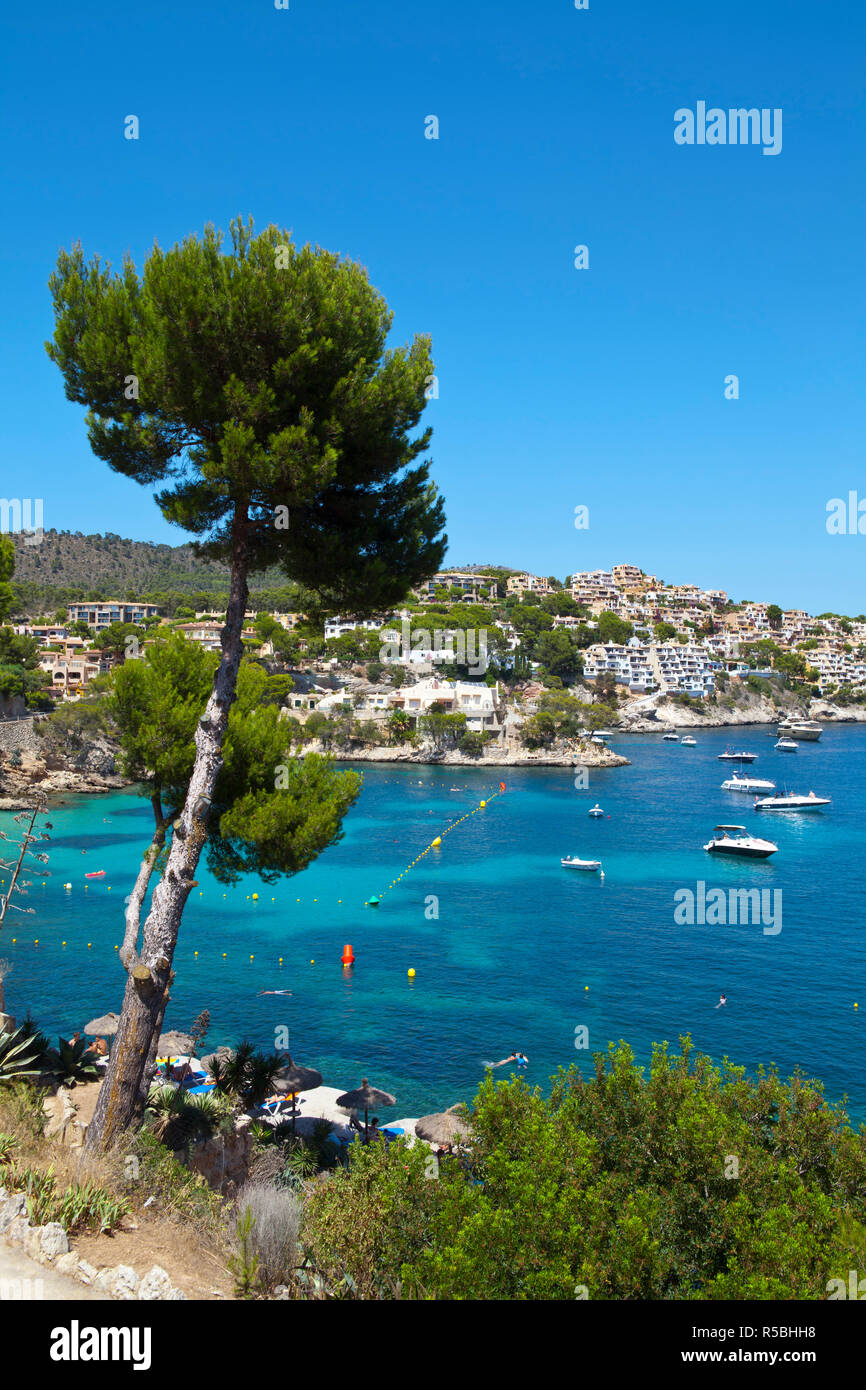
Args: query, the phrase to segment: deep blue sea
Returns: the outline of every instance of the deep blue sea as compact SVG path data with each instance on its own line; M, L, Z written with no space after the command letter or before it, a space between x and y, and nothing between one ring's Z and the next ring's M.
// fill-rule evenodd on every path
M521 1049L529 1055L528 1080L543 1085L560 1064L591 1068L591 1052L623 1037L645 1062L652 1043L690 1033L698 1049L748 1067L774 1063L786 1077L797 1067L822 1079L833 1100L847 1094L852 1118L866 1120L866 925L864 919L866 816L866 727L829 727L819 744L801 744L798 754L775 753L770 728L698 731L694 749L649 736L616 737L611 746L632 759L631 767L589 771L589 788L577 791L570 769L466 769L362 765L365 785L340 842L303 874L272 887L251 880L226 891L201 868L184 917L166 1026L185 1029L205 1007L213 1019L207 1047L249 1039L273 1047L276 1027L288 1027L294 1058L320 1068L326 1085L355 1086L363 1076L397 1095L399 1114L419 1115L471 1097L488 1061ZM29 1007L46 1031L69 1033L95 1015L121 1007L123 976L115 951L122 938L123 903L151 833L148 802L124 793L72 802L51 812L50 879L32 875L32 916L10 915L0 937L0 954L15 964L6 989L8 1010L21 1017ZM702 881L709 886L782 889L782 931L765 935L761 925L681 926L674 921L674 892ZM751 798L719 790L731 768L716 758L732 742L760 754L749 771L795 790L833 797L825 813L784 815L754 813ZM781 846L770 862L722 861L701 849L715 823L745 823ZM378 909L366 907L448 825L498 788L501 774L508 790L458 826L389 891ZM606 878L563 870L558 861L566 853L602 858ZM340 959L346 942L353 945L356 966L344 971ZM575 1049L575 1029L588 1029L589 1051ZM292 998L256 995L269 988L291 988ZM84 873L105 868L107 878L85 885ZM606 818L587 817L597 800Z

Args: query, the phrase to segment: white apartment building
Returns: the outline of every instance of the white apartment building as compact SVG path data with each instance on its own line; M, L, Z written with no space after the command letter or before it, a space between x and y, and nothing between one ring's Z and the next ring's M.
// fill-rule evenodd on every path
M337 638L348 632L363 631L373 631L378 632L388 620L387 618L374 618L363 620L334 617L325 620L324 627L324 636L325 640Z
M682 645L652 644L649 649L649 662L660 688L664 692L681 691L696 698L713 693L715 686L714 667L709 654L705 647L694 644Z
M598 643L588 648L584 657L584 677L588 680L594 680L606 672L612 672L617 683L624 685L634 694L644 694L656 688L657 681L649 660L648 646L633 637L626 644Z
M391 692L388 697L390 710L400 709L416 718L426 714L434 704L440 704L446 714L462 713L466 715L467 729L474 732L498 732L502 724L499 684L494 687L468 682L445 682L432 677Z

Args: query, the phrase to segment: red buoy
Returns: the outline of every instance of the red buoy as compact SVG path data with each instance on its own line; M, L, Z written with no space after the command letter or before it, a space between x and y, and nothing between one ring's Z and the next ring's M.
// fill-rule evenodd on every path
M345 944L343 954L341 959L343 966L348 966L353 964L355 960L351 944Z

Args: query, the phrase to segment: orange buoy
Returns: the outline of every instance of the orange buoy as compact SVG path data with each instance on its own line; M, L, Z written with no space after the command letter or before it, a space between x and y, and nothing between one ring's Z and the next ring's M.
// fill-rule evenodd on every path
M351 944L345 944L343 954L341 959L343 966L348 966L353 964L355 960Z

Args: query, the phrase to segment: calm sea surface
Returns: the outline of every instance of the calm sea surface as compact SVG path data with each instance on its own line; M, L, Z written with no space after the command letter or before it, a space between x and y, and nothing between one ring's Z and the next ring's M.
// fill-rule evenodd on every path
M697 731L694 749L649 736L617 737L611 745L632 759L632 767L589 771L589 789L576 791L570 769L502 769L507 791L457 827L387 894L379 909L364 908L444 829L499 787L500 771L364 765L364 791L345 823L345 837L306 872L273 887L251 880L226 891L202 869L184 916L166 1025L185 1029L204 1007L213 1017L207 1047L246 1038L273 1047L276 1027L288 1026L294 1058L319 1067L328 1085L357 1086L363 1076L397 1095L399 1114L423 1114L472 1096L485 1064L520 1048L529 1055L528 1080L544 1085L560 1064L590 1067L589 1052L575 1050L575 1029L588 1028L590 1052L624 1037L644 1062L652 1043L690 1032L699 1050L754 1068L775 1062L786 1077L797 1067L822 1079L831 1099L847 1094L852 1118L866 1120L866 924L863 919L866 878L866 727L834 727L795 754L775 753L770 729ZM21 1018L29 1007L46 1031L69 1033L95 1015L121 1006L123 977L114 947L122 940L123 903L150 835L149 804L126 793L74 802L51 813L50 879L32 875L32 916L10 915L0 937L0 953L13 961L6 1007ZM758 887L782 890L782 931L768 935L757 925L676 925L674 892L702 882L711 887ZM732 742L760 754L750 774L834 799L826 812L797 815L755 814L749 797L719 790L731 769L716 758ZM701 849L713 825L726 821L746 824L781 846L768 862L721 861ZM569 853L603 859L605 879L561 869L560 856ZM345 972L339 959L349 942L357 964ZM293 990L291 999L256 994L273 987ZM85 886L84 872L98 869L107 876ZM601 820L586 815L597 800L606 812Z

